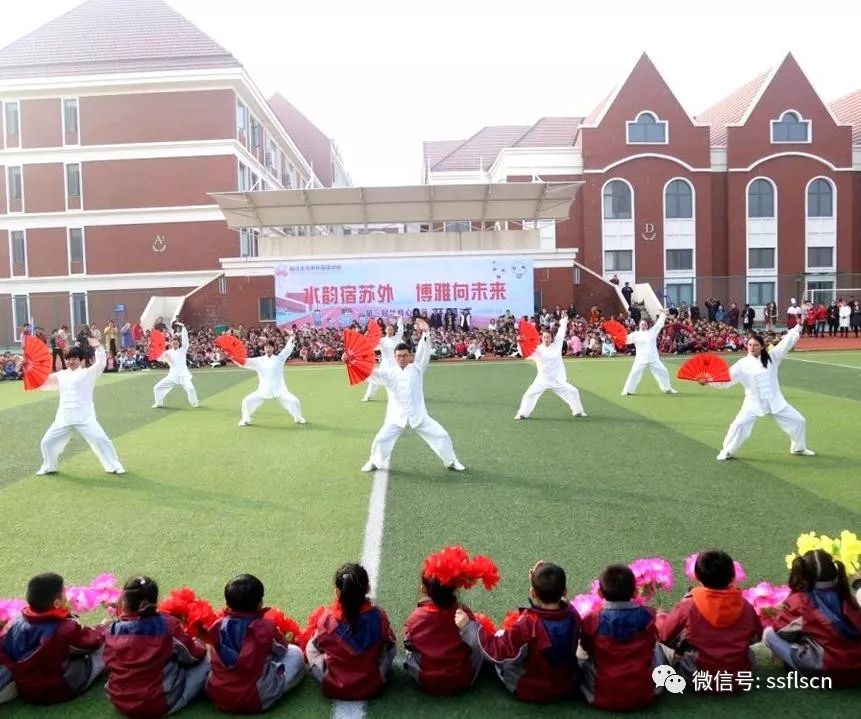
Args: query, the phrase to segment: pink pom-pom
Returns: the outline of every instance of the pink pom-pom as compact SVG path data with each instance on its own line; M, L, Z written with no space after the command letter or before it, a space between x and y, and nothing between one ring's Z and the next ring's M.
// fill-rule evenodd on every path
M581 617L585 617L594 612L600 610L604 600L599 596L595 594L578 594L570 601L573 607Z
M0 598L0 625L13 620L19 616L26 605L26 601L22 599L10 598Z

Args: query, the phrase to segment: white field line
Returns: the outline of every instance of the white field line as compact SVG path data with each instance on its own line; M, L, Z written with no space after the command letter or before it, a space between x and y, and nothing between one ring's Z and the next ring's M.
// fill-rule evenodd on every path
M832 366L861 371L861 366L844 364L839 363L804 359L790 356L788 359L798 362L808 363L820 365Z

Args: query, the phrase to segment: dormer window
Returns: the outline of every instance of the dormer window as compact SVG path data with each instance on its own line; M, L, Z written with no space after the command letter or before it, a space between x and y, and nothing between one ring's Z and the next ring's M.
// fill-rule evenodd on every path
M788 110L783 113L778 120L771 120L771 143L806 143L810 142L810 120L803 119L799 112Z
M653 113L648 111L644 111L639 114L635 120L626 122L627 136L627 144L667 144L667 122L659 120L657 116Z

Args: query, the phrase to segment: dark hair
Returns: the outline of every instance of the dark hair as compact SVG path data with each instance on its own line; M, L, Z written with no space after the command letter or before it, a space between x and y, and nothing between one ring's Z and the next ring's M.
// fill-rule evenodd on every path
M554 564L546 562L540 562L531 573L531 583L537 597L543 603L548 603L560 602L566 591L566 575L562 568Z
M833 558L831 554L822 549L807 551L803 556L796 556L792 563L788 584L791 590L795 592L809 592L814 590L817 583L822 582L833 582L838 595L845 601L855 604L850 589L845 567L842 562Z
M70 348L65 354L65 358L68 359L76 358L82 361L86 359L87 355L86 351L83 348L75 346Z
M445 609L454 606L458 600L456 587L449 585L443 585L438 579L432 579L422 576L422 583L425 589L427 595L436 606Z
M759 358L764 368L767 368L769 363L773 361L772 360L768 352L766 343L762 335L758 334L753 334L749 336L748 341L752 339L757 341L762 347Z
M341 566L335 574L335 586L340 592L338 600L344 615L351 628L355 629L359 618L361 609L365 602L370 587L368 574L361 565L354 563L348 563Z
M266 339L264 342L264 348L267 346L272 346L274 350L275 344L273 340L271 339Z
M50 610L57 599L62 599L64 595L64 580L61 575L54 573L43 573L31 578L28 583L26 597L28 605L37 612L44 612Z
M735 570L733 560L730 555L720 550L709 550L699 553L695 565L695 576L705 587L713 589L727 589L735 578Z
M224 594L226 604L230 609L241 612L254 612L261 606L264 595L264 585L258 578L249 574L242 574L235 577L225 585Z
M409 352L411 347L407 344L403 342L400 343L395 346L395 352L401 351L405 350Z
M144 576L138 576L129 579L125 582L120 602L127 611L146 617L157 615L158 585L152 578Z
M621 564L614 564L605 568L599 579L599 585L601 594L607 601L620 602L631 601L636 591L636 580L633 572L628 566Z

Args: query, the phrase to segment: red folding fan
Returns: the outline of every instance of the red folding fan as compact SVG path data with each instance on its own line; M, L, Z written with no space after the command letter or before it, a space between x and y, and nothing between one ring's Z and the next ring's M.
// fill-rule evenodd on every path
M166 340L165 336L161 331L153 329L150 333L149 343L149 347L147 355L147 359L152 362L157 361L166 350Z
M375 319L369 319L367 329L365 336L375 347L378 343L382 336L382 331L378 323Z
M603 330L612 337L615 346L617 350L622 350L626 346L628 333L626 328L620 322L613 320L603 322L602 326Z
M216 346L220 348L230 360L239 365L244 365L247 358L247 349L245 343L233 335L223 334L216 338L215 342Z
M678 379L695 381L716 382L730 382L729 364L717 354L705 353L696 355L684 363L679 369L677 375Z
M375 355L374 351L375 345L365 336L353 330L346 329L344 333L344 342L348 380L350 385L360 384L369 377L375 366Z
M537 330L533 324L525 320L521 320L518 327L519 337L519 343L523 357L527 358L533 354L540 341L540 336Z
M22 370L25 390L32 390L37 389L43 385L52 371L52 354L45 343L31 335L27 335L24 339L23 355L24 359Z

